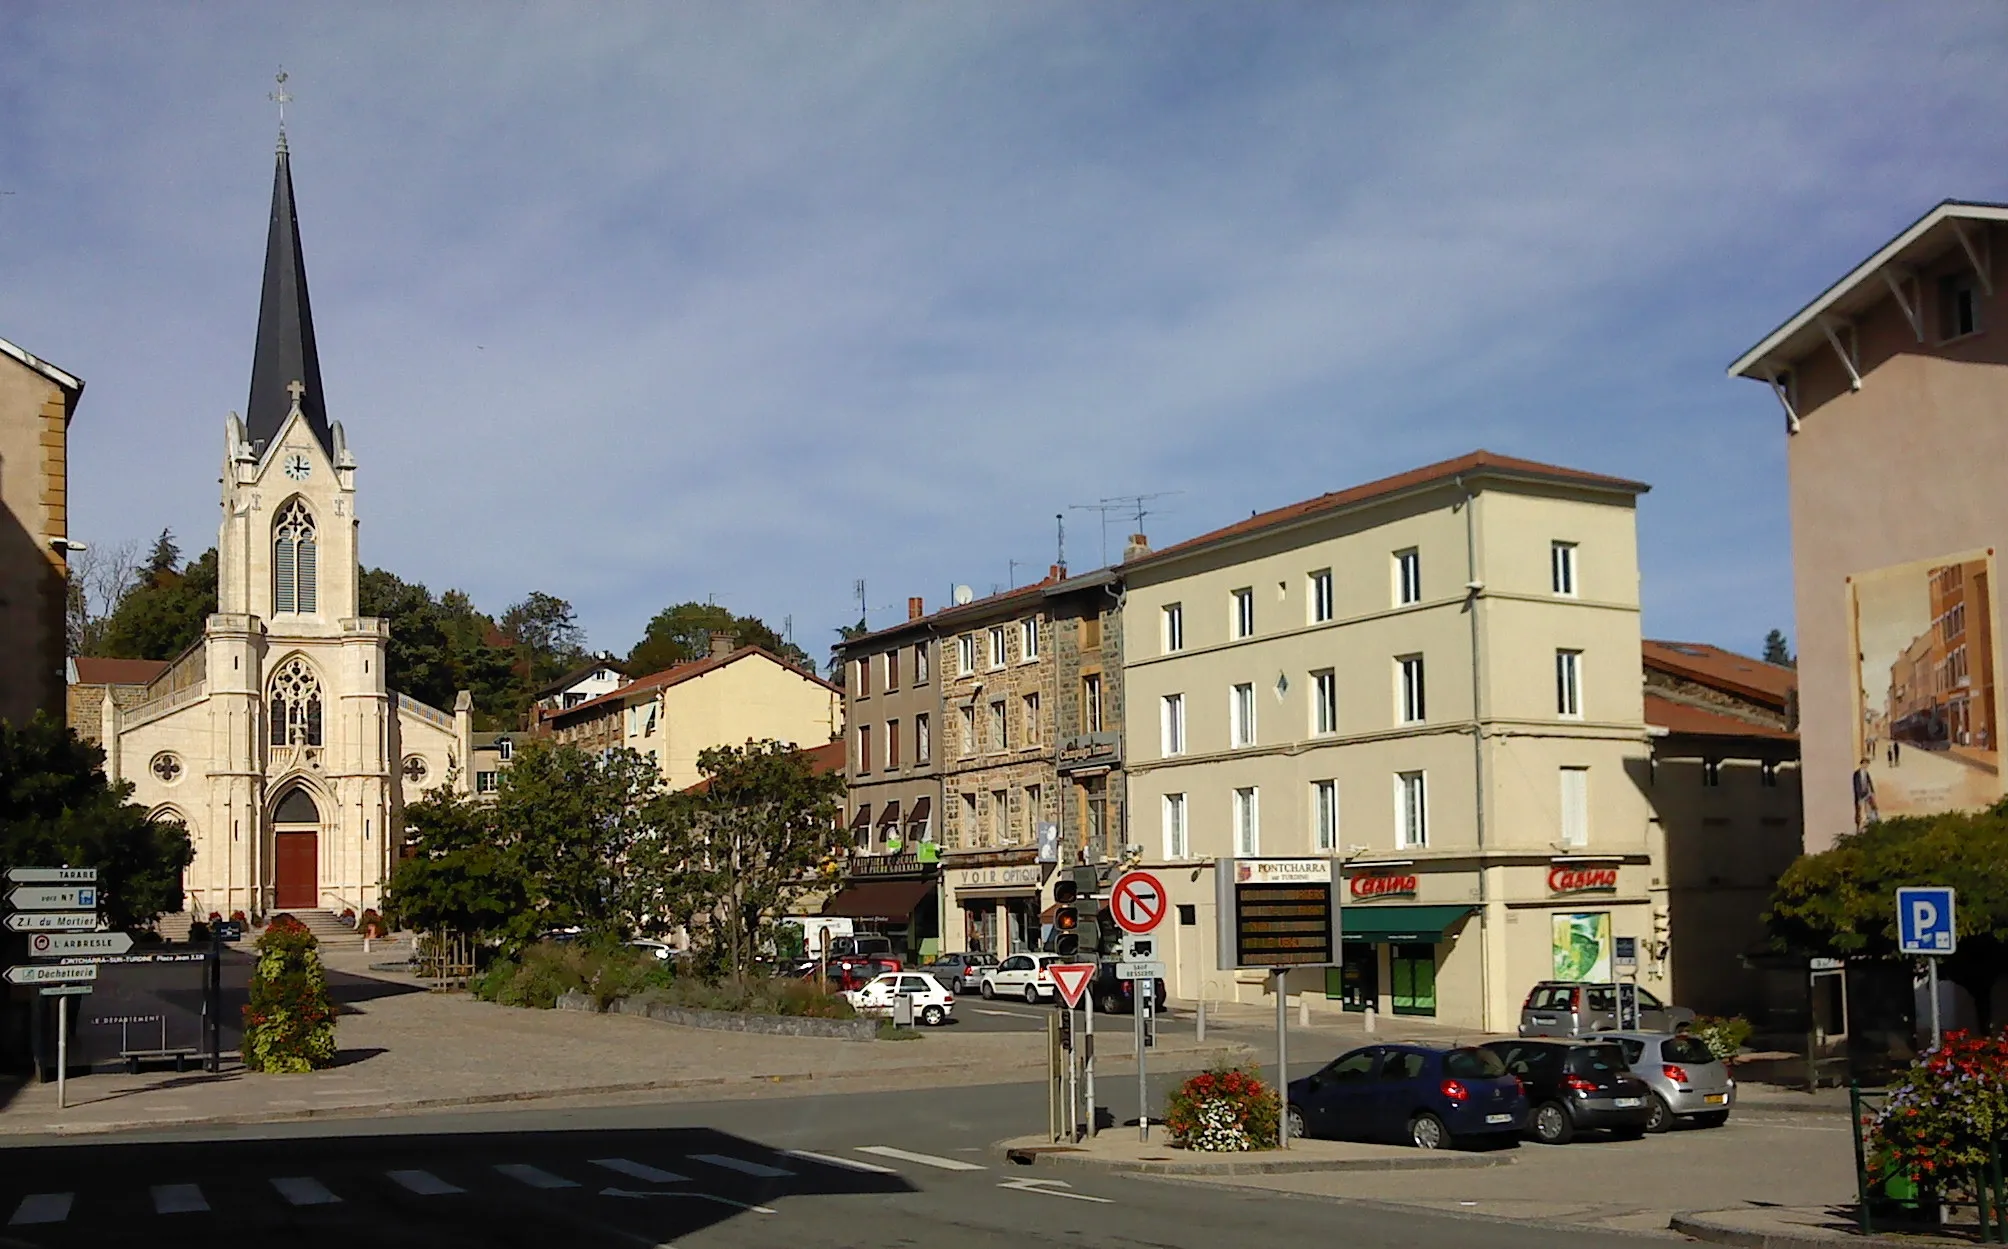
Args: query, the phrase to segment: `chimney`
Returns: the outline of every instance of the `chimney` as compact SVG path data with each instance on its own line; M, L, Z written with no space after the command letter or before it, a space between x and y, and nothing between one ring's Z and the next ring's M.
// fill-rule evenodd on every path
M1128 542L1124 549L1123 556L1123 562L1127 563L1148 555L1152 553L1146 535L1139 533L1129 535Z
M1065 567L1061 564L1056 563L1049 566L1048 581L1057 582L1063 580L1066 575Z
M907 605L909 621L920 619L925 613L923 597L914 596L909 598Z
M736 648L736 632L720 630L711 632L709 636L709 651L712 658L731 654Z

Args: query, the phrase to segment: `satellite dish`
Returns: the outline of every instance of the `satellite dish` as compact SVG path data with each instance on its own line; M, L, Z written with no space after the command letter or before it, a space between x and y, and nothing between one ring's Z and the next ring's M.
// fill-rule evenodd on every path
M965 584L958 584L953 588L952 597L955 605L965 605L973 601L974 593L971 587Z

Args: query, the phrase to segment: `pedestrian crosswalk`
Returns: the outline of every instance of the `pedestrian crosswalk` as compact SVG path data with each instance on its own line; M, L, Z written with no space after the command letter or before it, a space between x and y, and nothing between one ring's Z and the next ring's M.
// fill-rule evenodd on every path
M620 1157L581 1158L576 1165L550 1161L480 1163L446 1177L429 1169L403 1168L348 1173L341 1176L283 1175L212 1184L211 1191L196 1182L159 1183L146 1187L146 1199L155 1215L190 1216L212 1212L212 1196L228 1205L245 1199L244 1184L260 1184L289 1207L323 1207L370 1199L369 1187L380 1180L411 1196L445 1199L479 1189L483 1172L529 1190L554 1194L572 1190L631 1197L646 1194L605 1186L607 1171L629 1183L684 1186L707 1181L744 1184L748 1178L770 1185L815 1171L845 1173L858 1183L868 1176L898 1176L901 1170L884 1162L905 1163L935 1171L978 1172L989 1168L967 1160L877 1144L851 1147L846 1153L780 1148L751 1157L714 1152L690 1153L649 1161ZM78 1205L76 1192L42 1192L19 1195L8 1223L12 1226L59 1224L70 1220ZM98 1204L98 1194L86 1194L85 1209ZM664 1188L664 1196L691 1191ZM866 1161L859 1153L883 1161ZM684 1167L677 1171L659 1163Z

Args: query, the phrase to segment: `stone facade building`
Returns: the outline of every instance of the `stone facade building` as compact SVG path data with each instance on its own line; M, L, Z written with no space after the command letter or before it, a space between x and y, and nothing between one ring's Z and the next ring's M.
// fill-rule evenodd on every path
M1068 862L1114 865L1136 854L1129 832L1126 775L1123 770L1125 712L1121 614L1123 583L1118 569L1104 569L1050 585L1045 591L1053 640L1052 702L1055 722L1055 768L1058 779L1058 819L1062 854ZM1131 537L1131 553L1147 550L1140 535Z
M22 725L40 710L59 717L64 713L68 529L67 500L67 429L85 383L6 340L0 338L0 652L8 656L0 684L0 720Z

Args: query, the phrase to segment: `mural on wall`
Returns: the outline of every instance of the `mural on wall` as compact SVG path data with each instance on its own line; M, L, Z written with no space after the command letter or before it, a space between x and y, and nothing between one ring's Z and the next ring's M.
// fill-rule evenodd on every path
M1983 807L2001 796L1991 592L1993 551L1941 557L1876 570L1849 578L1851 619L1859 663L1855 707L1856 764L1852 780L1856 829L1883 818Z
M1566 981L1607 981L1611 979L1612 951L1610 912L1560 913L1552 915L1553 979Z

